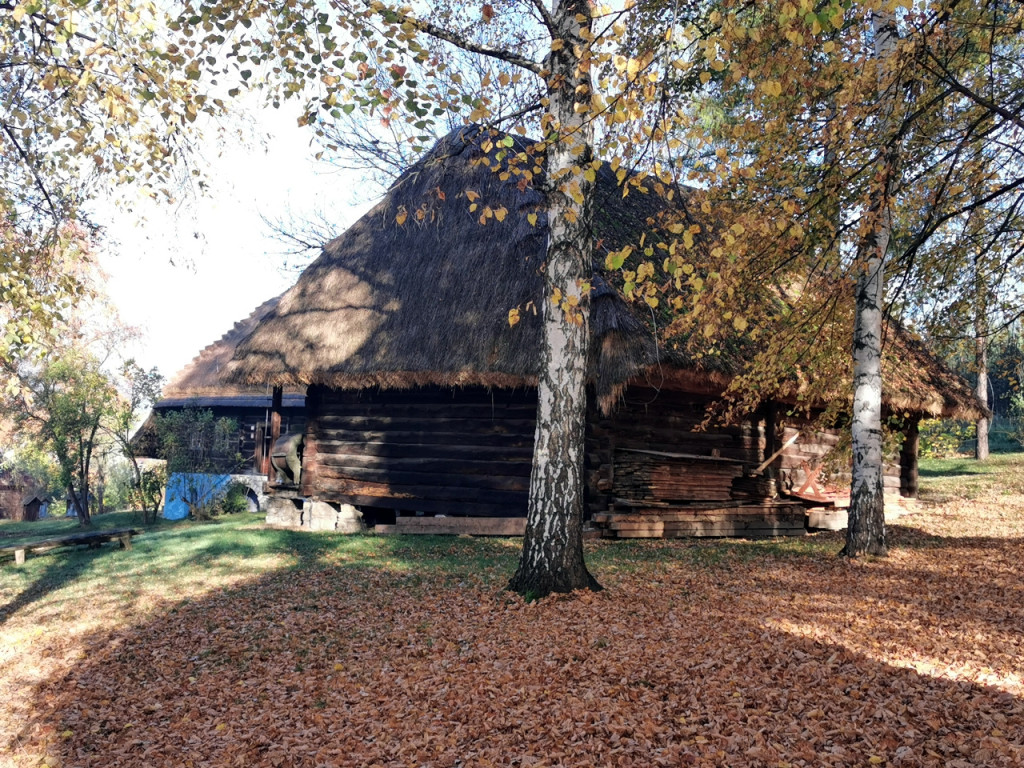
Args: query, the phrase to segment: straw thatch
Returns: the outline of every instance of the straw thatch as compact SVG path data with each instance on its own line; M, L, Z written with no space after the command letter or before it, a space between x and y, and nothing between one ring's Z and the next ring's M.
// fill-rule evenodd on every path
M250 315L234 324L232 328L219 339L206 347L171 379L165 387L157 408L167 408L187 406L207 407L213 405L257 406L270 405L270 391L266 385L248 385L225 382L222 376L226 364L231 361L239 342L251 333L256 327L278 304L279 296L262 303ZM284 396L292 404L303 405L304 389L290 388Z
M926 349L924 343L893 322L890 327L883 359L883 391L885 403L894 414L905 413L934 418L952 418L972 421L991 414L978 400L973 388L960 376L952 372Z
M478 385L493 387L534 386L537 378L541 330L539 307L544 291L541 271L547 245L542 196L530 187L520 188L514 175L504 179L477 161L484 156L477 128L450 134L394 184L383 201L331 243L238 349L228 373L232 381L284 385L321 384L336 388ZM655 346L649 333L614 289L597 277L592 295L592 351L588 373L601 398L608 400L622 382L655 358ZM645 218L643 195L622 199L621 193L610 196L606 220L635 231ZM620 239L611 227L597 234L610 244ZM614 176L607 170L600 179L605 190L614 186ZM512 327L507 317L510 309L519 308L521 321ZM480 224L486 210L499 213ZM527 217L536 214L535 226Z
M380 203L330 244L237 347L233 361L225 365L227 381L292 387L315 384L342 389L477 385L492 387L535 386L541 339L539 306L544 297L541 269L545 258L546 224L542 195L513 174L499 174L479 161L486 156L494 163L496 148L485 154L482 144L494 135L473 127L453 132L397 180ZM660 350L643 314L635 312L595 268L591 321L592 341L588 370L600 404L607 409L630 378L657 380L664 386L711 394L721 391L744 364L742 353L707 358L700 363ZM968 416L980 412L971 390L908 338L900 342L897 360L906 352L908 360L890 364L886 395L890 408L937 416ZM598 174L594 238L602 254L637 241L640 232L649 231L665 203L655 195L635 191L624 198L613 173L605 165ZM511 327L507 317L510 309L519 308L521 321ZM515 140L514 151L525 150L528 144ZM485 211L505 213L484 220Z

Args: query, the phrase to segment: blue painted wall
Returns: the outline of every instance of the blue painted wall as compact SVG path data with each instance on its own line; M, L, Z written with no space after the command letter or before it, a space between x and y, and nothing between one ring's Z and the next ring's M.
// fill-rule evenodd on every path
M226 492L230 481L230 475L197 474L193 473L172 473L168 480L163 515L165 519L179 520L188 517L189 507L185 500L187 498L194 498L205 503L211 501Z

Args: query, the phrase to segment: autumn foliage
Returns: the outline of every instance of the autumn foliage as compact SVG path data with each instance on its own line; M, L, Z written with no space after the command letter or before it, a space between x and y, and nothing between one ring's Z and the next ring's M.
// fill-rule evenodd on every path
M590 542L587 557L606 590L527 601L502 589L519 544L448 539L431 545L370 543L370 554L355 561L340 537L319 539L317 554L217 588L215 563L194 569L173 599L138 601L153 584L140 577L122 596L31 606L13 588L8 564L0 575L4 604L0 677L3 763L18 766L680 766L1016 766L1024 764L1024 614L1019 567L1024 551L1024 497L1001 495L983 501L925 504L890 528L894 553L884 561L845 562L822 554L836 551L840 534L819 534L801 542ZM490 567L458 558L474 550L500 554ZM419 554L429 551L446 560L445 568ZM90 557L126 558L113 550ZM132 552L152 546L143 535Z

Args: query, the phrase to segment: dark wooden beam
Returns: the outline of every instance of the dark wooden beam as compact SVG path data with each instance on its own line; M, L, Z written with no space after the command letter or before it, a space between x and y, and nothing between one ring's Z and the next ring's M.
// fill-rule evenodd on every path
M918 457L919 449L919 418L911 418L904 429L904 441L900 453L900 495L905 498L917 498L919 487Z

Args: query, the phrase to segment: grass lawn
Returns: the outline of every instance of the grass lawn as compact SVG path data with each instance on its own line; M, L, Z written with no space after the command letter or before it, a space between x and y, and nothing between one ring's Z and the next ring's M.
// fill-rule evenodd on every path
M503 589L518 560L518 540L299 533L264 529L258 516L240 515L203 523L161 521L136 538L131 551L103 548L30 554L24 566L0 565L0 766L419 766L558 765L859 766L1024 766L1024 454L998 455L983 467L967 459L922 462L922 500L890 529L891 557L847 563L836 558L842 534L824 533L786 541L588 541L587 562L606 590L527 603ZM0 525L0 544L75 530L74 520ZM96 527L141 526L138 516L124 513L96 517Z

